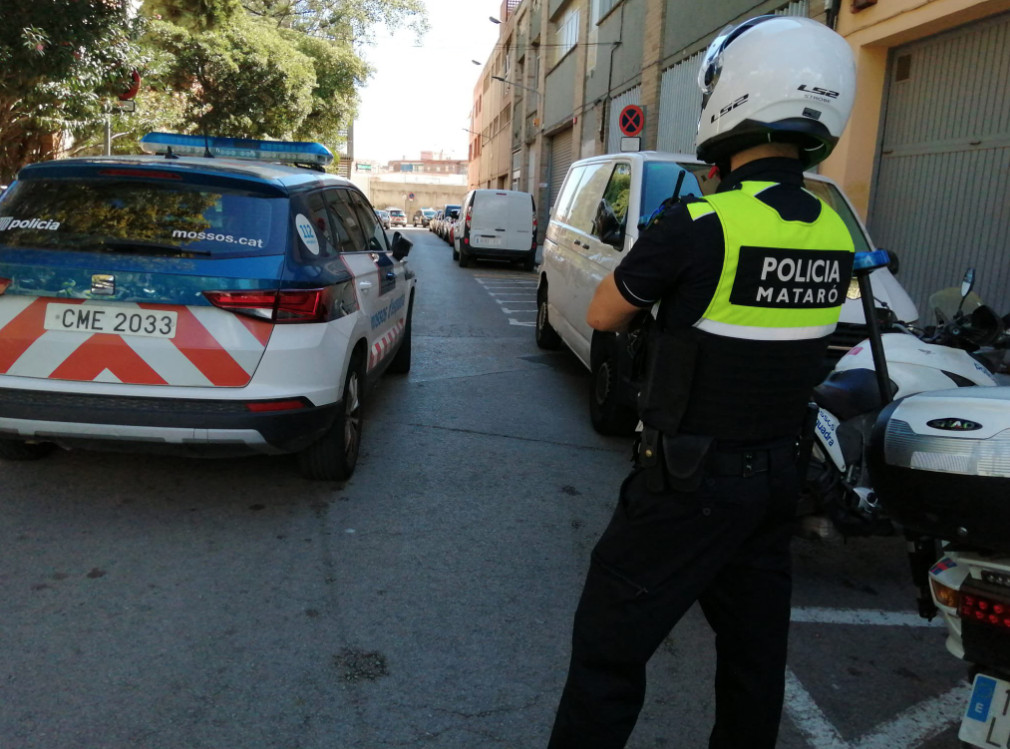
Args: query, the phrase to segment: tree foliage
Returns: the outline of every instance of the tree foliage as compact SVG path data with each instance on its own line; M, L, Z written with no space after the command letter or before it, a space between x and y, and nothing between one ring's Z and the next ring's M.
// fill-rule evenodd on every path
M131 70L144 59L135 42L138 22L127 19L124 0L94 0L90 2L71 2L56 0L36 0L36 2L6 3L0 30L0 181L7 182L26 161L52 157L59 149L61 136L86 129L102 119L104 105L127 86Z
M136 68L143 76L136 112L112 114L116 150L135 151L138 138L151 130L322 141L336 151L340 135L354 117L358 90L371 72L359 53L376 26L413 28L420 36L428 27L421 0L144 0L139 18L127 19L126 0L36 0L5 12L0 34L0 181L7 182L23 164L55 155L68 134L74 139L73 153L101 150L108 111Z

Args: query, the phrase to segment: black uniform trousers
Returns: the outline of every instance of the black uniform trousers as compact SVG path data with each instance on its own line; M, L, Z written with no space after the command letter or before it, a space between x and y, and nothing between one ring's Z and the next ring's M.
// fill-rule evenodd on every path
M607 529L596 545L574 622L571 663L549 744L550 749L622 749L633 729L645 697L646 662L696 600L716 635L716 716L709 749L772 749L776 741L783 702L791 587L790 541L798 494L797 473L791 449L780 448L760 453L765 470L742 476L738 460L709 461L699 488L692 492L650 492L644 471L633 472L622 484L619 504ZM677 715L669 716L670 747L679 747Z

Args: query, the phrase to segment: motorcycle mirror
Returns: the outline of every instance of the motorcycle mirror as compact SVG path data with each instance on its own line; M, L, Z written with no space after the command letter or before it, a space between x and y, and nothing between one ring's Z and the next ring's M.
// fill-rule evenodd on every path
M960 318L964 303L972 289L974 284L975 269L971 267L966 270L966 271L961 284L961 299L955 314L955 320Z
M891 250L886 250L890 259L887 267L889 271L892 275L897 275L899 271L900 267L900 262L897 255Z
M968 296L972 289L974 284L975 270L974 268L968 268L963 278L961 286L961 293L962 299Z

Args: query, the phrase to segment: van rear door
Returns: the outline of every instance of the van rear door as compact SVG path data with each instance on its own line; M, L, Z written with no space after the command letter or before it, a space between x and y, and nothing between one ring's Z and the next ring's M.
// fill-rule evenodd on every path
M518 252L528 252L532 245L533 211L532 195L523 192L499 190L483 190L475 193L473 197L470 232L470 244L476 250L484 249L507 250Z

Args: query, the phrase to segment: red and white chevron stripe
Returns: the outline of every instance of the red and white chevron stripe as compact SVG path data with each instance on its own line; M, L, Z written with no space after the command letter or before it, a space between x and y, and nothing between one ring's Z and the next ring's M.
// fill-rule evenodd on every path
M395 323L393 327L384 335L372 345L370 352L368 368L370 370L374 368L392 349L398 338L402 335L406 322L402 319Z
M115 382L130 384L239 387L248 383L258 364L271 334L273 325L213 308L150 304L123 304L123 308L160 309L178 312L178 328L173 339L149 338L115 334L46 330L44 324L46 305L52 301L64 304L87 303L82 300L14 297L4 299L0 307L0 374L65 380Z

